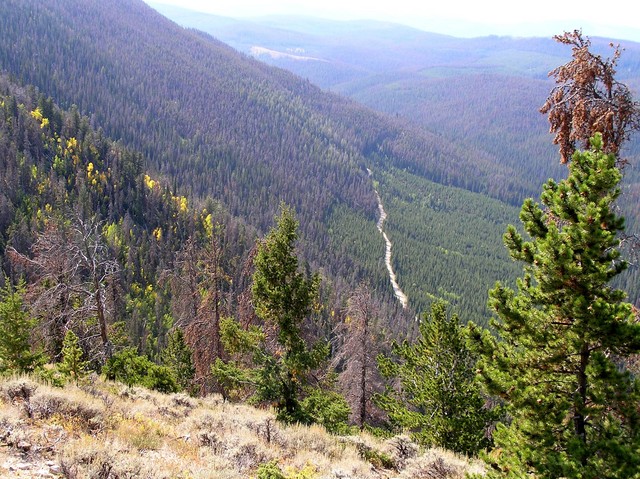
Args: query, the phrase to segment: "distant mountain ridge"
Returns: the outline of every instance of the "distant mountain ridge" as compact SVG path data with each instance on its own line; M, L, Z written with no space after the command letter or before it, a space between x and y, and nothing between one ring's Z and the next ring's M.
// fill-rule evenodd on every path
M550 176L557 177L565 172L557 165L555 149L551 144L546 119L537 112L553 84L548 78L549 71L566 62L571 50L550 38L489 36L469 39L430 33L397 24L371 21L337 21L289 16L276 16L234 20L151 2L154 7L180 24L204 30L241 51L253 55L263 61L289 70L327 89L341 93L379 111L403 117L419 126L442 135L452 142L483 151L504 167L513 168L521 177L530 179L529 194L534 196L540 184ZM593 38L593 49L605 57L611 54L610 43L621 43L625 49L618 68L618 78L640 94L640 43ZM292 58L274 53L296 51L306 57L319 58L322 62L299 62ZM632 156L640 152L637 145L632 148Z

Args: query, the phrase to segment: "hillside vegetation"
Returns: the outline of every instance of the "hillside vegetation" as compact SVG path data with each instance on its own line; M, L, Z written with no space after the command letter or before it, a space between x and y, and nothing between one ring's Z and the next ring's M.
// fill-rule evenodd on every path
M622 145L640 125L640 108L625 84L615 81L616 61L593 56L591 42L576 30L555 38L572 49L572 60L555 70L557 85L545 105L567 177L545 182L539 201L525 198L519 213L514 206L535 180L516 175L518 161L503 162L495 155L323 91L296 76L245 57L204 33L179 28L137 0L36 2L10 0L0 5L0 104L0 366L0 459L8 475L99 479L144 478L247 477L254 479L461 478L464 474L499 479L528 477L635 478L640 464L639 310L635 307L638 268L623 256L639 249L632 229L625 231L624 209L637 213L632 169L623 192ZM394 300L388 280L403 303L393 270L411 299L407 309ZM486 468L433 446L483 459Z
M268 229L281 199L295 208L300 218L304 257L310 264L322 268L338 290L343 291L355 282L364 281L377 287L382 296L392 297L383 262L384 244L373 228L377 219L376 199L366 168L383 172L392 166L441 185L454 186L516 205L529 190L525 179L512 168L499 166L485 153L456 145L438 135L376 113L346 99L325 92L294 75L252 60L207 35L178 27L138 0L121 0L109 3L66 0L52 4L11 0L0 5L3 36L0 40L0 66L23 85L32 85L66 109L75 104L80 114L89 116L89 124L142 154L145 168L177 196L184 195L197 204L213 197L231 216L240 217L262 234ZM428 271L419 257L405 268L400 283L413 284ZM333 228L335 212L355 218L362 229ZM349 241L353 234L363 236L375 233L365 241L376 249L355 248ZM423 311L429 304L419 297L409 301L413 311ZM475 312L484 308L485 296L475 296ZM397 245L405 240L399 231L390 231ZM483 257L490 253L478 250L472 254ZM401 213L389 212L398 219Z
M505 169L516 172L517 178L501 179L503 190L495 197L517 207L526 196L538 197L540 185L550 178L562 178L566 173L557 160L546 118L538 112L553 84L547 73L567 60L570 50L548 38L491 37L464 39L434 34L390 23L363 21L342 22L300 17L271 17L231 19L152 2L153 7L182 25L201 30L266 63L286 69L328 90L340 93L374 109L406 120L445 139L473 161L489 162L498 176ZM468 317L487 316L484 289L497 279L493 270L488 277L482 264L504 258L502 249L483 246L469 249L469 261L476 265L464 276L441 282L441 269L436 275L426 264L440 263L459 272L459 264L438 254L436 244L415 242L415 237L406 233L413 229L429 228L428 224L417 222L417 218L429 218L433 213L428 207L413 205L414 214L407 214L406 208L395 209L403 200L389 195L398 188L380 191L389 217L388 232L400 254L394 257L402 286L410 292L410 302L416 309L424 311L430 302L424 296L435 295L451 301ZM624 190L620 202L627 219L628 231L637 232L640 142L633 138L623 153L631 162L625 171ZM619 77L637 94L640 87L640 49L637 43L621 41L624 51L618 67ZM443 242L458 241L474 244L476 238L467 238L464 218L458 218L452 203L447 222L431 233ZM412 170L415 175L410 194L419 195L434 177ZM621 281L635 302L638 296L635 279L637 271L634 267ZM259 48L318 59L302 61L257 54ZM605 58L611 55L610 40L594 38L593 49ZM405 254L407 247L413 251L435 251L436 258L420 261L418 256ZM484 227L487 235L494 235L489 244L496 244L505 227ZM461 287L469 276L477 276L482 287ZM505 274L514 267L507 259L498 268ZM456 297L462 290L470 292L464 306ZM475 196L466 200L482 205L486 199ZM443 202L459 193L454 190L443 194ZM424 291L415 291L415 285L431 285ZM464 188L474 190L472 185L456 183ZM506 222L516 222L517 212ZM435 183L450 184L438 177Z
M222 479L271 478L279 477L303 479L416 479L435 474L440 478L462 479L466 472L483 472L481 464L439 449L420 449L405 436L381 440L369 435L340 437L329 434L320 426L285 426L276 422L274 413L244 405L231 404L214 395L199 400L182 394L165 395L142 388L107 382L96 377L85 383L57 389L27 377L0 378L0 477L22 478L45 477L57 478ZM272 475L281 470L280 476Z

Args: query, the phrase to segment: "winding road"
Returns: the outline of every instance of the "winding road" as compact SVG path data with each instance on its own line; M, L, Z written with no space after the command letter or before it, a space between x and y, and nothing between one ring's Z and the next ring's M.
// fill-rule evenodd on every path
M385 263L389 273L390 281L396 297L401 303L403 308L406 309L408 302L408 298L398 284L396 275L393 269L391 258L392 258L392 244L384 230L384 223L387 217L387 213L384 209L379 193L374 186L374 191L377 199L379 212L380 215L377 224L377 228L384 238L385 244ZM372 170L367 169L370 177L372 177Z

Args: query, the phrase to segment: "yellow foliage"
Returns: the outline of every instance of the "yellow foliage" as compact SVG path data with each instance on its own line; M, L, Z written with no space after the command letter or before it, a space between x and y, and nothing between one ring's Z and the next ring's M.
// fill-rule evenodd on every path
M120 224L110 223L103 228L103 234L107 242L110 246L117 247L122 247L122 239L121 235Z
M39 106L36 109L31 112L31 116L35 119L40 123L41 128L44 128L49 125L49 120L43 116L42 111Z
M149 175L144 175L144 182L148 189L152 190L158 185L157 181L153 180Z
M43 117L43 115L41 110L38 106L36 109L31 112L31 116L35 119L39 121L41 121Z
M48 178L46 178L41 182L39 182L37 186L37 190L39 195L42 195L50 183Z
M302 469L298 470L294 467L290 466L285 468L285 472L287 479L313 479L317 477L318 470L314 465L307 463Z
M203 224L205 231L206 234L209 238L213 236L213 227L212 216L213 215L209 214L203 219Z
M72 137L67 140L66 147L67 150L77 150L78 148L78 142L76 138L74 137Z
M182 196L180 197L179 198L180 202L179 203L180 211L184 213L188 212L187 211L188 205L188 201L186 197Z
M157 241L161 241L162 237L162 228L158 227L155 229L154 230L152 234L155 237Z

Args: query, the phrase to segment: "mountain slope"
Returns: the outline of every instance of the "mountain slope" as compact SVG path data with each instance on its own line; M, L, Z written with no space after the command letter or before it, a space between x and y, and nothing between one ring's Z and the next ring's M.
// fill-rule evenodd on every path
M403 117L415 124L442 135L451 142L482 151L501 167L512 168L527 184L527 195L536 196L541 183L551 176L558 177L565 173L556 160L556 150L551 144L546 119L537 112L553 85L547 75L549 71L568 60L571 50L549 38L488 37L465 39L433 34L394 24L369 21L343 22L297 17L262 17L243 20L233 20L151 2L155 8L181 24L202 29L240 50L270 64L285 68L321 86L346 95L379 111ZM620 61L618 78L637 91L640 87L640 44L624 41L625 51ZM608 39L593 38L593 49L605 57L611 54ZM294 53L319 60L300 61L274 52ZM636 142L630 153L637 157L640 150Z
M66 0L49 3L32 0L10 0L0 3L0 67L25 84L32 84L64 106L75 105L107 134L144 153L149 167L177 192L199 198L212 197L222 202L233 216L241 216L264 232L269 226L281 199L296 208L301 222L304 256L315 265L323 267L331 278L344 277L350 284L365 278L391 295L382 258L384 243L375 230L377 203L366 167L381 172L392 166L443 185L453 185L515 203L526 193L526 186L510 168L497 168L488 154L452 145L439 136L376 113L349 100L325 92L290 73L256 62L206 35L180 28L137 0L117 0L113 2ZM380 254L346 247L352 228L331 229L336 212L364 221L359 232Z
M144 389L96 379L90 384L67 384L63 390L27 377L15 378L0 378L0 440L4 441L0 454L0 476L16 479L40 477L117 477L157 479L183 478L204 479L245 479L249 477L271 477L387 479L415 479L433 474L443 478L463 477L465 473L483 473L484 465L481 461L465 458L441 449L420 450L406 435L384 441L365 434L342 437L329 434L321 426L284 425L276 421L273 412L224 401L217 394L197 399L181 394L167 395Z
M547 38L490 37L463 39L431 34L402 26L378 22L340 22L298 17L265 17L246 20L233 20L152 3L159 10L182 24L200 28L267 63L288 69L323 87L339 92L375 109L401 118L424 130L434 132L471 156L488 161L498 172L508 170L516 176L503 184L514 196L503 193L496 196L517 206L524 196L538 197L542 184L550 177L561 178L567 171L557 160L557 149L552 143L546 118L538 112L553 84L546 73L570 59L570 49ZM482 308L484 297L475 287L463 288L455 281L445 281L439 273L440 282L453 284L453 288L433 283L427 268L417 269L415 252L431 250L435 244L432 240L414 242L408 232L420 218L427 218L433 213L428 207L407 215L400 196L383 198L391 218L407 221L405 226L390 221L389 226L401 240L397 242L396 271L409 282L405 289L414 290L412 297L437 294L438 288L445 287L444 297L456 296L453 289L473 297L472 303ZM625 170L624 193L619 201L627 217L628 232L638 231L640 179L640 142L637 134L624 153L631 163ZM624 41L617 77L629 85L637 97L640 86L640 44ZM486 273L497 275L509 271L512 265L502 261L493 272L476 264L464 278L479 274L482 287L487 286ZM640 292L634 279L638 271L632 256L632 267L624 282L632 300L637 301ZM605 57L611 55L610 39L592 38L593 50ZM424 194L431 189L419 175L409 183ZM440 232L443 238L454 238L456 227ZM493 254L485 247L480 248L488 265ZM396 175L399 185L386 191L404 191L403 180ZM492 229L496 249L500 248L500 233ZM404 248L410 245L414 255L407 254ZM485 198L475 198L475 202L482 204ZM462 221L456 212L450 217ZM510 222L517 223L517 213ZM433 237L420 232L422 238ZM477 253L472 263L481 258Z

